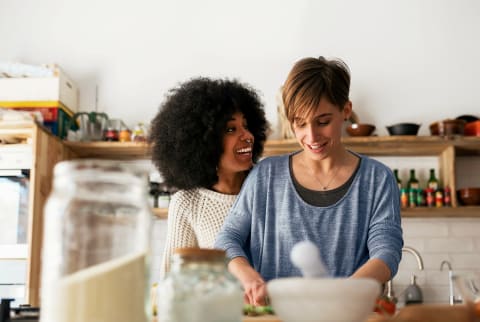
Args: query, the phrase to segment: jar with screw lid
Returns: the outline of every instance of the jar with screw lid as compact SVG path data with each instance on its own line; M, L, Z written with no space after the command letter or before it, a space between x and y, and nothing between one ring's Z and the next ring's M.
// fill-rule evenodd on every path
M91 321L114 322L145 322L149 320L148 275L148 265L151 221L152 216L147 197L147 174L133 163L120 164L116 161L83 159L58 163L54 169L53 187L45 207L41 286L41 322L82 322Z
M224 250L193 248L178 248L173 252L171 270L159 285L158 290L158 322L194 322L198 321L219 322L238 322L242 321L243 297L243 292L237 280L227 270Z

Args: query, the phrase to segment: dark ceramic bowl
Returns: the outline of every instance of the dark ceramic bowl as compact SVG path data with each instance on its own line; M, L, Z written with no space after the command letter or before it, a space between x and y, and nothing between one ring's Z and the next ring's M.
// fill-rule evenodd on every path
M480 205L480 187L470 187L468 188L463 188L458 190L458 197L463 205Z
M462 115L455 118L458 120L463 120L467 123L471 122L475 122L475 121L479 120L479 118L473 115Z
M358 123L354 123L349 125L346 129L347 133L351 136L369 136L372 134L376 127L374 125L368 124Z
M398 124L391 125L386 127L390 135L417 135L419 129L421 125L420 124L412 123L396 123Z
M436 136L452 136L459 135L464 136L464 129L466 121L462 119L447 119L432 123L429 128L430 128L431 135Z

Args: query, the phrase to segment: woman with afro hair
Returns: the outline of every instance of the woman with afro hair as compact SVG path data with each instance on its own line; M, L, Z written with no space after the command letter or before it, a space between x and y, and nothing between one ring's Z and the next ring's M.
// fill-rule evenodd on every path
M161 174L166 185L179 190L171 198L168 211L168 229L162 267L162 275L170 269L170 258L175 248L188 247L212 248L217 234L249 171L262 153L269 127L262 104L256 92L250 87L235 80L221 79L213 79L201 77L191 79L170 90L151 124L149 140L152 146L152 161Z

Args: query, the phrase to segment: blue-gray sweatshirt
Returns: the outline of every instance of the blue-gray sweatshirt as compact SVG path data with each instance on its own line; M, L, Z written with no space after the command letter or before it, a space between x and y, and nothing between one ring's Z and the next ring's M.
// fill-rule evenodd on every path
M321 257L331 275L337 277L347 277L351 275L370 258L378 258L385 262L392 272L392 277L396 274L401 256L401 250L403 243L400 214L399 190L391 170L380 162L362 155L358 155L361 159L360 166L350 187L344 197L334 204L326 207L318 207L308 204L301 199L294 187L289 167L289 154L267 158L258 163L249 174L216 239L214 247L226 250L229 259L241 256L246 257L255 270L267 281L275 278L295 276L301 276L300 271L290 262L290 251L297 242L304 240L314 241L320 251Z

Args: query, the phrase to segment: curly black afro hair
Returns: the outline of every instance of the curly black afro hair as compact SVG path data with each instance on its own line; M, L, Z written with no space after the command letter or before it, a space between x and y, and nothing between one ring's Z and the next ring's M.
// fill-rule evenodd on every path
M247 121L249 130L254 137L253 154L253 161L256 162L262 153L269 127L262 104L256 92L251 87L236 80L220 79L213 79L201 77L189 80L170 90L158 113L151 123L149 141L152 145L152 160L164 179L165 184L174 189L190 189L199 187L210 188L218 181L216 169L223 151L223 138L227 122L235 112L242 112Z

